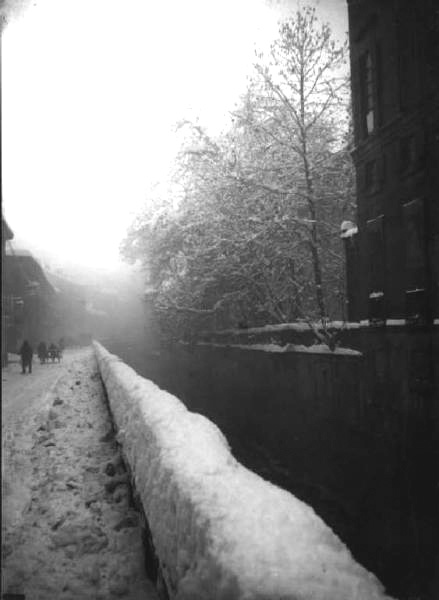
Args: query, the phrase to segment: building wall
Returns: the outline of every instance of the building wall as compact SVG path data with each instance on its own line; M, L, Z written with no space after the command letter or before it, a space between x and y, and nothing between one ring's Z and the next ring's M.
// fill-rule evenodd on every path
M415 322L429 322L439 314L438 274L439 224L438 202L439 126L438 9L435 2L428 0L417 3L406 0L383 1L373 0L350 0L349 17L355 148L353 155L357 174L358 234L349 242L348 255L358 254L355 271L362 274L358 281L350 276L348 296L352 296L349 319L354 320L373 318L377 321L387 318L407 318Z
M395 508L406 500L405 517L410 520L413 509L427 515L428 495L417 487L417 474L421 476L427 486L435 480L438 465L439 431L439 366L437 325L439 313L439 5L436 0L348 0L352 95L355 147L353 154L357 178L357 216L358 234L346 239L349 320L363 322L364 327L354 332L351 342L362 350L365 358L364 381L369 401L382 409L382 417L389 425L383 436L398 440L400 457L389 472L396 482L400 477L411 481L408 492L401 489L389 505ZM395 552L412 551L414 556L429 537L428 527L420 525L414 532L416 538L407 546L402 537L395 545ZM439 572L436 566L436 587L410 594L402 588L399 597L436 598L439 592ZM430 428L431 447L427 454L422 450L425 427ZM435 498L429 509L437 505L437 493L432 486L430 496ZM425 585L432 580L424 573L419 576ZM437 553L437 543L432 546L433 553ZM397 320L398 327L390 326Z
M17 352L23 339L27 339L34 346L43 339L47 339L47 334L54 315L54 310L56 295L55 291L46 278L43 270L36 260L28 253L19 254L6 255L3 260L3 286L4 306L8 316L7 338L6 343L8 352Z

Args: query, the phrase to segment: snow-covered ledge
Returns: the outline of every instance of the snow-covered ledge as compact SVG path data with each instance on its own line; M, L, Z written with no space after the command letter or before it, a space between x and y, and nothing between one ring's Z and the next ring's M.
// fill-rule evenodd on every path
M99 344L94 342L96 356L124 453L130 464L137 491L140 495L162 571L171 599L186 600L274 600L374 600L388 598L378 580L355 561L346 547L309 506L245 468L234 459L225 438L218 428L205 417L191 412L176 398L142 377Z

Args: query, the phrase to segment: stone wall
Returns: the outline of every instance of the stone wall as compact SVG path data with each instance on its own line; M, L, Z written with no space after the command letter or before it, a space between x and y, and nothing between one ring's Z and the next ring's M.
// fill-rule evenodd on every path
M301 346L313 341L309 328L283 326L212 334L199 344L182 344L147 352L125 353L125 358L143 374L178 396L189 409L205 415L220 427L231 444L234 455L247 466L312 505L349 546L357 558L388 584L394 594L407 599L432 584L437 543L434 533L437 529L437 491L435 483L438 461L438 413L437 392L438 336L428 331L393 325L383 328L361 327L357 323L342 332L341 343L358 349L352 354L300 351ZM273 342L284 345L273 352Z
M169 597L190 600L220 599L229 600L249 598L264 600L280 597L289 600L300 597L306 600L376 600L386 597L375 577L358 565L344 546L311 508L287 492L271 485L238 463L232 456L225 439L217 428L208 420L187 410L181 402L149 381L139 376L119 359L95 343L95 351L122 447L130 465L136 488L140 495ZM245 418L243 405L238 411ZM218 371L217 376L224 377L226 373Z

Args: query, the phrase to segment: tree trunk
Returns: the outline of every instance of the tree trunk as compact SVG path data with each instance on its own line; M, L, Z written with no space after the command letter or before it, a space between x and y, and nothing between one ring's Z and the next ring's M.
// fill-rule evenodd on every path
M318 246L318 240L317 217L315 203L313 184L308 161L306 139L303 137L302 142L303 159L307 192L307 199L310 218L311 222L310 227L310 234L311 236L310 245L315 287L316 300L319 313L321 318L325 318L327 314L322 284L322 273L320 257Z
M304 166L307 195L307 199L311 223L311 253L314 277L316 300L319 313L322 319L326 317L326 308L322 285L322 274L320 258L318 247L318 240L317 219L313 183L308 157L307 136L305 108L304 69L305 65L302 51L300 82L300 125L299 123L302 151L302 158Z

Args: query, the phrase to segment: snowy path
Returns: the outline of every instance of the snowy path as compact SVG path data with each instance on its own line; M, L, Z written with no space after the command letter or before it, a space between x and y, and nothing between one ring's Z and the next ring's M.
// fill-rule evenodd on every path
M26 600L91 599L123 597L132 600L158 598L152 585L146 578L140 530L136 513L130 508L127 478L113 439L102 388L91 349L66 354L62 365L35 365L32 375L21 375L19 365L14 363L2 371L2 466L3 484L2 553L3 557L2 593L25 594Z
M32 470L29 458L34 441L33 435L39 426L46 418L52 400L50 390L60 376L65 373L68 366L78 355L78 351L71 351L66 353L62 363L40 365L37 361L33 360L33 374L21 375L21 367L18 361L19 357L15 356L15 362L11 362L7 368L2 370L2 501L3 523L19 521L20 516L29 504L31 499L30 483L32 476Z

